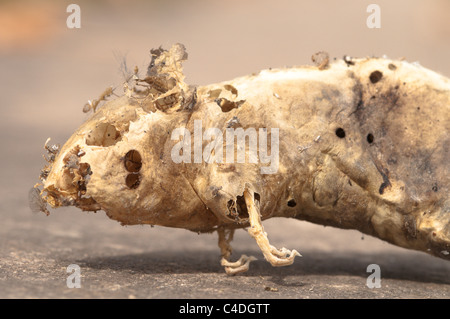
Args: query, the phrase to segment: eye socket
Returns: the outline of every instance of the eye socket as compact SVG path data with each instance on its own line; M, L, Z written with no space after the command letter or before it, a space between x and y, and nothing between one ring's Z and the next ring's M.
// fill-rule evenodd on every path
M140 184L141 179L141 175L138 173L136 174L134 173L130 174L128 174L125 181L128 188L132 189L136 189Z
M135 173L139 172L142 166L142 158L139 152L135 150L129 150L131 151L127 152L124 158L124 164L125 168L128 172Z
M345 138L346 135L344 130L341 128L337 128L335 132L338 137L341 138Z
M374 138L373 134L369 133L367 136L367 141L369 144L373 143L374 139Z

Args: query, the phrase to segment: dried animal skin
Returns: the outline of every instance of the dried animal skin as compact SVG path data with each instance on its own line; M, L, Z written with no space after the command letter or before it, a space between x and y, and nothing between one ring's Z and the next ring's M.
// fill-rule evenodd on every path
M125 83L125 95L104 103L68 140L47 169L48 173L43 181L43 199L54 208L64 205L73 205L85 210L104 210L109 217L125 225L146 224L183 228L198 232L218 231L223 265L229 275L245 271L253 258L244 256L236 262L229 261L231 250L230 243L234 229L247 228L273 266L291 265L298 252L272 247L262 227L262 221L274 217L288 217L346 229L355 229L399 246L423 251L450 261L450 223L449 176L450 80L423 67L403 61L375 58L356 59L335 61L324 67L311 66L266 70L258 74L211 85L195 87L185 84L181 64L187 57L183 45L175 45L168 51L161 49L153 50L147 78ZM245 162L217 161L226 154L225 133L229 128L238 129L254 128L256 132L265 132L272 153L279 147L274 173L262 173L271 164L253 156L261 153L261 139L254 150L249 144L232 144L233 151L244 150ZM203 139L181 134L182 141L172 138L175 129L195 133L199 122ZM173 150L181 142L185 161L173 161ZM224 135L213 140L205 138L207 128L216 128ZM201 145L201 161L196 161L195 146ZM272 144L275 132L279 132L278 144ZM142 91L132 86L146 85Z

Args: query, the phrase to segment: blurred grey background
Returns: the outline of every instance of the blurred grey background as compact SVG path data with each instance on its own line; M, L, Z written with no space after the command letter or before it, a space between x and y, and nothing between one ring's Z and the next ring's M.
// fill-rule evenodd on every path
M312 64L311 55L318 51L327 51L331 57L341 58L345 53L355 57L384 56L415 62L450 77L450 0L364 1L359 0L321 1L236 1L75 1L81 7L81 29L68 29L66 7L73 1L0 1L0 152L1 162L0 197L0 298L342 298L450 298L450 266L447 262L425 254L396 247L353 231L347 231L284 219L269 220L264 224L273 244L299 250L303 256L292 267L274 268L265 262L256 245L243 230L238 232L233 243L235 259L242 253L253 254L259 259L245 275L227 278L220 266L215 234L199 235L184 230L142 226L123 227L103 214L83 213L73 208L58 209L48 216L30 213L27 201L28 190L38 181L39 170L44 166L42 146L49 136L54 143L63 143L86 118L81 109L88 99L96 98L107 86L121 86L120 61L125 57L130 68L137 64L143 70L150 60L149 49L161 46L168 48L175 42L184 43L190 56L184 67L188 84L208 84L255 72L265 68ZM373 263L379 264L382 272L382 287L377 289L366 288L366 267ZM68 289L66 267L71 264L81 265L82 289ZM367 8L373 2L381 7L381 29L369 29L366 24Z

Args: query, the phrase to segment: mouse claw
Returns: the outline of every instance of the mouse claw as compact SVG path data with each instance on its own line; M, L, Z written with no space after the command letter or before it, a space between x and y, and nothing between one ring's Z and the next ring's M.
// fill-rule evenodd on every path
M278 249L271 245L262 225L260 214L258 208L255 204L253 196L247 188L244 192L245 201L247 206L247 210L249 215L250 228L248 230L249 234L255 239L263 254L266 260L273 266L285 266L293 264L295 257L297 256L301 257L300 253L295 250L289 250L285 248Z
M232 250L230 243L233 238L234 233L235 229L228 229L220 228L217 230L219 237L219 241L218 243L221 250L222 259L221 260L221 264L224 268L226 273L229 275L234 275L245 272L249 270L249 266L251 261L257 260L255 257L251 256L242 255L237 261L233 262L229 261Z
M253 256L242 255L237 261L233 262L231 262L224 258L222 258L221 263L225 270L228 275L234 275L248 271L249 269L250 262L253 261L258 260Z

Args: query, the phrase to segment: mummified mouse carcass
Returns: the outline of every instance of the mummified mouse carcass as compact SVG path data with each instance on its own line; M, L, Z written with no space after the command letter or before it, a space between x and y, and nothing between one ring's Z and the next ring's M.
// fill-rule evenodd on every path
M167 50L151 50L152 59L145 76L140 76L137 68L124 83L125 94L105 103L74 133L57 154L46 145L51 157L32 196L39 209L47 212L46 203L53 207L72 205L87 211L105 210L107 216L125 225L146 224L182 228L198 232L218 232L223 265L227 273L233 274L247 270L252 257L243 256L235 262L230 261L231 249L230 243L235 229L246 228L272 266L290 265L299 254L296 250L278 249L271 245L262 225L263 220L274 217L288 217L341 228L355 229L402 247L419 250L450 260L450 223L449 174L450 80L416 64L382 58L345 59L313 66L265 70L257 74L207 86L190 86L185 83L181 64L187 57L184 47L178 44Z

